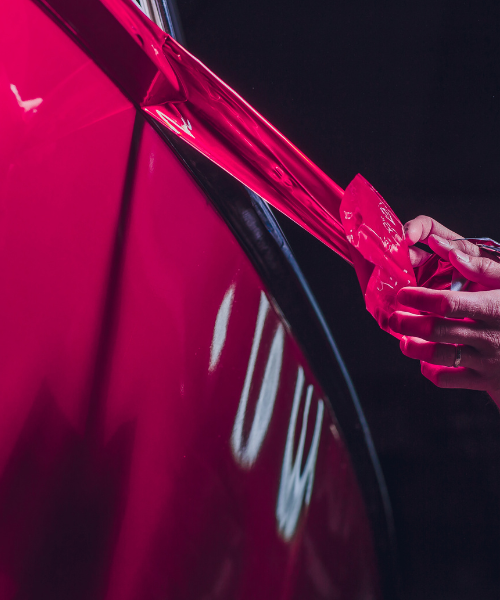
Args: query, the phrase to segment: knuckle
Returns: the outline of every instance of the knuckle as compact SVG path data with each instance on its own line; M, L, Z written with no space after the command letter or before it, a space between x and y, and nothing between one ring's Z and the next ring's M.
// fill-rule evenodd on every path
M499 269L498 264L491 260L487 258L479 258L478 261L478 270L480 274L489 278L500 279Z
M433 349L432 358L435 363L441 365L446 366L450 366L452 362L450 356L450 348L446 345L440 344L436 344Z
M471 256L476 256L476 257L480 256L480 249L474 244L468 241L459 241L455 243L457 248L458 249L467 254Z
M429 235L433 228L433 220L431 217L424 215L419 215L415 220L421 226L422 232L422 240L426 239Z
M500 303L498 299L493 297L488 297L485 302L483 309L485 316L495 319L500 319Z
M483 340L492 350L496 351L500 351L500 332L495 330L487 329L483 331L482 336Z
M443 295L441 302L441 310L443 315L446 316L454 314L461 311L462 303L460 297L453 293Z
M445 322L441 319L437 318L433 318L431 322L431 331L432 335L435 339L440 340L444 338L446 334L447 328Z
M489 259L485 258L480 258L478 261L478 270L481 274L486 275L492 274L491 273L491 262Z

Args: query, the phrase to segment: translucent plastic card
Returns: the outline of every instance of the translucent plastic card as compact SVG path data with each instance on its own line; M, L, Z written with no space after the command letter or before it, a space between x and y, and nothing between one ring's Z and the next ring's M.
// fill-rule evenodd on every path
M410 261L408 248L405 238L402 224L390 207L382 197L359 173L345 191L340 208L340 213L347 239L351 245L351 256L365 299L367 309L377 321L381 328L399 338L399 334L394 333L388 326L388 319L393 312L398 309L396 298L397 293L402 287L418 285Z

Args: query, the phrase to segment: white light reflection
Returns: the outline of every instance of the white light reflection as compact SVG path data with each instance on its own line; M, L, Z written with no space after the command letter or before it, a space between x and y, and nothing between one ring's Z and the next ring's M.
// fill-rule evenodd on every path
M236 459L244 468L250 468L255 462L268 429L272 414L278 389L281 370L285 337L283 325L279 324L275 333L267 362L259 395L256 405L254 417L247 442L243 438L243 428L252 380L265 321L269 307L269 303L264 293L261 292L260 302L255 332L248 367L231 438L231 446Z
M324 410L323 400L318 401L316 421L310 450L302 473L301 469L310 407L313 390L313 386L309 385L307 390L300 437L295 460L293 461L293 454L296 424L305 378L303 369L299 366L291 417L288 430L276 511L279 531L285 540L290 540L296 529L303 503L307 506L310 502L314 480L314 476Z
M212 372L218 364L220 357L227 335L227 328L234 297L234 284L227 291L224 297L218 312L217 315L214 328L213 338L210 349L210 356L209 371Z
M162 111L156 108L156 113L166 126L168 126L174 133L178 135L182 135L181 131L193 138L195 137L192 131L193 127L190 121L185 119L181 116L182 125L173 118L166 114Z
M15 85L11 83L10 89L14 95L19 106L23 109L25 113L31 110L35 113L37 112L37 107L43 102L43 98L36 98L29 100L23 101Z

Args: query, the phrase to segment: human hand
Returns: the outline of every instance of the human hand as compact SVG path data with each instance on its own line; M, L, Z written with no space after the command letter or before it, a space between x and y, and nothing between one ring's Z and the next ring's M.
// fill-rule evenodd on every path
M442 258L448 260L450 250L457 250L470 256L482 256L489 257L474 244L465 240L461 240L462 236L448 229L430 217L421 215L405 224L404 228L407 242L409 246L410 259L413 267L417 267L423 264L431 255L422 249L413 247L418 241L427 244L433 252L437 254Z
M474 389L487 391L500 408L500 264L488 257L475 245L465 241L455 241L459 236L428 217L421 216L406 224L405 229L409 245L421 241L427 243L436 253L450 262L460 274L475 284L476 291L461 292L432 290L424 288L403 288L396 297L402 305L430 314L420 315L397 311L391 317L389 323L391 329L406 336L400 341L403 354L421 361L423 375L440 387ZM427 260L427 252L412 247L411 260L415 267ZM453 367L459 361L459 367Z

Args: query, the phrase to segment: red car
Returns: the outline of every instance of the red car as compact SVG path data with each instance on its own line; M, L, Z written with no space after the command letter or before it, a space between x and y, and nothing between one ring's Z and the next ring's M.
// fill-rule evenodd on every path
M373 600L395 598L396 577L391 512L381 472L357 396L330 333L277 224L263 200L152 117L140 101L156 76L145 41L130 33L143 22L129 0L122 1L129 22L115 12L119 2L102 4L99 0L19 0L2 6L0 88L0 327L2 334L0 369L0 600L120 600L289 599ZM153 1L145 12L175 37L171 6Z

